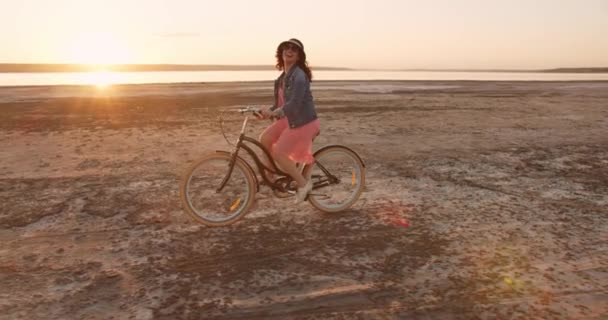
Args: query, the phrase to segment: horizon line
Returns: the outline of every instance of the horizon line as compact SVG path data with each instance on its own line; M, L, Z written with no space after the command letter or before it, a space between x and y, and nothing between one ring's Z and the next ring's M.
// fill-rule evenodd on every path
M164 71L253 71L276 70L275 65L250 64L179 64L169 63L147 64L97 64L75 63L0 63L0 73L42 73L47 72L52 73L59 72L93 72L97 71L120 72L141 72ZM566 72L587 73L591 72L604 73L608 73L608 67L559 67L542 69L502 68L358 68L346 67L314 66L310 68L314 70L339 71L381 71L390 72L407 71L430 72Z

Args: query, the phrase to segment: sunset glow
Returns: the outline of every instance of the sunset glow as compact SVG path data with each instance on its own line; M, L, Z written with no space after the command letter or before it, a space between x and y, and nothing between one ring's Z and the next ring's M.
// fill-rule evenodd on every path
M70 40L70 56L69 60L74 63L95 65L106 64L113 64L128 63L130 58L130 53L126 44L121 42L117 36L110 33L94 33L88 34L84 33Z
M104 89L113 84L120 83L120 75L119 73L104 71L98 71L96 72L89 72L84 74L84 79L82 79L82 84L88 84L93 85L100 89Z
M0 11L0 28L14 31L0 33L0 63L160 64L272 65L274 61L274 51L280 41L293 37L303 40L311 66L394 69L540 69L567 67L608 67L608 2L604 0L568 1L541 0L535 1L520 0L504 1L462 0L457 3L447 0L416 1L412 0L344 1L311 0L297 9L297 18L285 18L285 5L282 1L270 0L256 2L241 0L222 1L110 0L73 1L8 0Z

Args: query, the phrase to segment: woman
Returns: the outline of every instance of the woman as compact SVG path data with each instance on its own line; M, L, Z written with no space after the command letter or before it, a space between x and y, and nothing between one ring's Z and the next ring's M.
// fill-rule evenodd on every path
M293 38L281 43L276 50L276 68L284 72L275 80L274 89L274 105L262 111L263 118L273 117L278 118L260 135L260 141L270 152L281 169L297 182L296 203L302 202L312 188L312 182L304 177L296 166L296 163L309 164L315 162L312 153L312 142L315 136L319 133L320 125L316 112L309 84L312 80L312 74L307 62L303 44L297 39ZM266 166L269 162L265 158Z

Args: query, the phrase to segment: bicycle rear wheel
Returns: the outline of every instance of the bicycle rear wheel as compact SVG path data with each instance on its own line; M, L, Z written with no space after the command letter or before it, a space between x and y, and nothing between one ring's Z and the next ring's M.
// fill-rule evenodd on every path
M359 198L363 190L365 183L365 167L363 162L359 156L349 148L342 146L335 145L326 147L316 152L314 156L316 161L314 164L307 166L304 170L304 176L310 176L313 182L313 189L308 197L310 203L319 210L330 213L337 212L347 209L353 205Z
M237 158L229 179L222 190L218 190L229 171L229 165L231 158L230 154L220 152L207 155L192 165L185 173L182 179L180 190L182 203L187 213L200 223L211 226L220 226L234 223L244 215L253 203L256 191L253 173L241 158Z

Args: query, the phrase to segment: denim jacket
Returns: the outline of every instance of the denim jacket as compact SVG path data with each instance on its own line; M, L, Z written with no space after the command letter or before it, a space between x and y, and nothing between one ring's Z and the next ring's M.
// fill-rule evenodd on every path
M304 71L296 65L291 68L286 75L284 71L275 81L274 86L274 104L271 110L278 109L278 100L279 86L283 78L283 97L284 103L282 109L282 113L286 116L290 128L297 128L317 119L317 116L310 87L310 82Z

